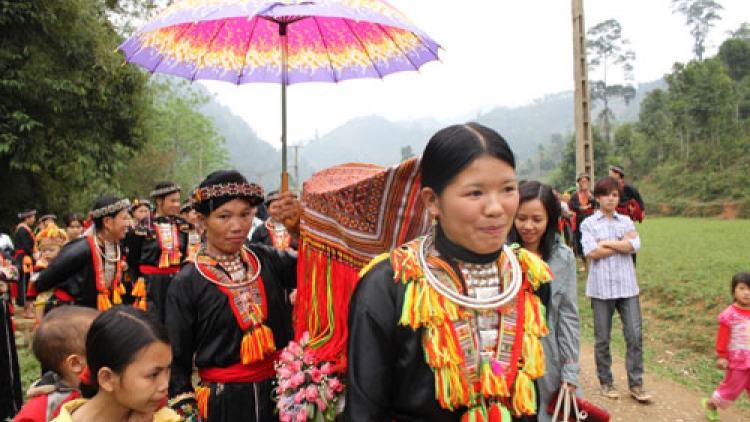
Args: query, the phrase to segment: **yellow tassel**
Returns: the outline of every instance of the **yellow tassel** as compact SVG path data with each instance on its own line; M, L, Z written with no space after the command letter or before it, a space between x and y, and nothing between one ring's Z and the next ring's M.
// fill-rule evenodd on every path
M195 388L197 402L199 410L200 415L203 420L207 420L208 416L208 404L210 396L210 388L202 386L199 386Z
M438 327L432 326L428 326L424 328L423 337L423 345L427 364L434 368L440 368L450 364L459 365L462 361L462 355L452 330L444 326Z
M245 332L242 339L240 352L243 365L245 365L262 360L268 354L273 353L276 349L272 331L266 325L260 325Z
M524 249L520 249L518 255L519 260L523 267L527 268L527 280L531 283L535 290L539 288L541 284L551 281L553 275L545 262L538 256Z
M146 297L146 291L145 282L143 277L139 277L135 284L134 285L131 294L133 297L142 298Z
M480 368L480 381L482 386L482 390L485 398L494 397L506 397L510 394L507 385L506 380L502 373L496 374L493 370L491 361L482 361Z
M112 303L110 302L108 289L103 291L99 292L97 299L97 309L100 311L106 311L106 310L111 308L112 307Z
M32 273L33 271L33 259L31 256L27 255L23 258L22 265L23 274L24 273Z
M519 371L516 378L512 402L513 412L515 416L528 415L536 415L536 396L534 386L532 380L528 377L524 371Z
M112 296L112 303L115 305L120 305L122 302L121 296L122 284L121 284L116 288L114 290Z
M143 298L142 298L135 301L134 304L135 307L144 311L147 311L147 303L145 299Z
M170 254L171 261L171 265L179 265L182 254L180 251L171 251Z
M167 268L170 266L169 263L169 253L167 252L162 252L161 256L160 257L158 267L161 268Z
M525 359L524 368L524 372L532 379L536 379L545 374L545 360L543 354L543 349L539 338L527 333L523 337L522 353Z
M435 382L436 398L442 407L451 411L464 405L469 402L470 386L464 370L461 365L457 365L449 364L442 368L434 368Z

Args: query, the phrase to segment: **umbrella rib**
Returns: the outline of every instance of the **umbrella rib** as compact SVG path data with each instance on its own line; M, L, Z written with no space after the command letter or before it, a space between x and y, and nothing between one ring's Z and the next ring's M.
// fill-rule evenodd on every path
M227 23L230 19L221 19L221 24L217 29L213 35L210 41L207 45L211 47L213 43L216 39L223 28L226 27ZM196 69L191 78L190 81L193 82L195 81L195 78L198 72L198 67L196 64ZM210 47L205 51L211 51Z
M240 71L240 74L237 80L237 85L240 85L242 83L242 79L245 75L245 69L247 65L247 59L249 48L252 42L253 37L258 24L259 19L256 17L254 20L254 24L250 33L247 44L246 48L244 49L244 53L243 64Z
M153 75L156 71L156 70L164 61L166 56L163 54L159 54L159 59L155 66L154 65L153 69L148 69L151 74ZM182 38L187 31L191 28L192 24L188 25L185 25L185 27L179 35L175 40ZM134 56L142 51L143 51L143 44L141 44L141 46L138 51L134 53L131 57L136 57Z
M392 42L394 46L395 46L409 62L415 70L419 71L419 67L413 62L411 58L400 46L386 29L390 27L378 23L378 26L386 35ZM418 37L412 32L411 32L415 37L419 38L423 45L427 45Z
M339 81L336 76L336 73L333 67L333 64L328 46L328 45L320 27L317 17L313 17L313 20L320 35L321 40L325 48L326 54L328 58L329 67L335 83L338 83Z
M366 47L356 32L352 28L348 20L350 19L342 18L342 20L347 26L361 47L365 54L372 64L372 68L373 67L381 80L384 76L377 67L374 61L370 55Z

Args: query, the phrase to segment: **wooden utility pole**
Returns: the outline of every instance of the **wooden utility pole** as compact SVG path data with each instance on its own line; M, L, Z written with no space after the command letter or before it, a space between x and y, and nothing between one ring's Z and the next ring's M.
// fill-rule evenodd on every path
M588 78L588 66L586 54L586 29L584 21L583 0L572 0L572 13L574 60L575 100L575 125L576 147L576 176L581 173L588 174L593 187L594 179L594 149L590 116L590 90Z

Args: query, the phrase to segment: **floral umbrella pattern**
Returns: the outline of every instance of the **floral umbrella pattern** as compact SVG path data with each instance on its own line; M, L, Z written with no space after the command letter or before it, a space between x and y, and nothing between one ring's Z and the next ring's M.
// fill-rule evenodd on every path
M142 65L152 72L171 74L194 80L203 79L220 80L238 84L257 82L280 83L282 78L282 44L280 40L280 23L286 25L287 61L287 85L303 82L336 82L357 78L379 78L394 72L417 69L424 63L438 59L438 44L416 27L400 12L384 2L375 0L317 0L313 1L225 0L183 0L167 8L136 34L120 46L128 61Z

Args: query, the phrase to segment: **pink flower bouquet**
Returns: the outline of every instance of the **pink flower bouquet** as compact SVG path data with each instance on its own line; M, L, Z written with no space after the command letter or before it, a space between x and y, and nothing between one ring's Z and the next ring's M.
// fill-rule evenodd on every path
M277 387L275 393L280 422L333 421L338 411L338 406L343 390L343 384L333 371L333 366L329 363L316 364L314 352L309 346L309 333L305 332L298 343L293 341L281 352L279 360L276 364Z

